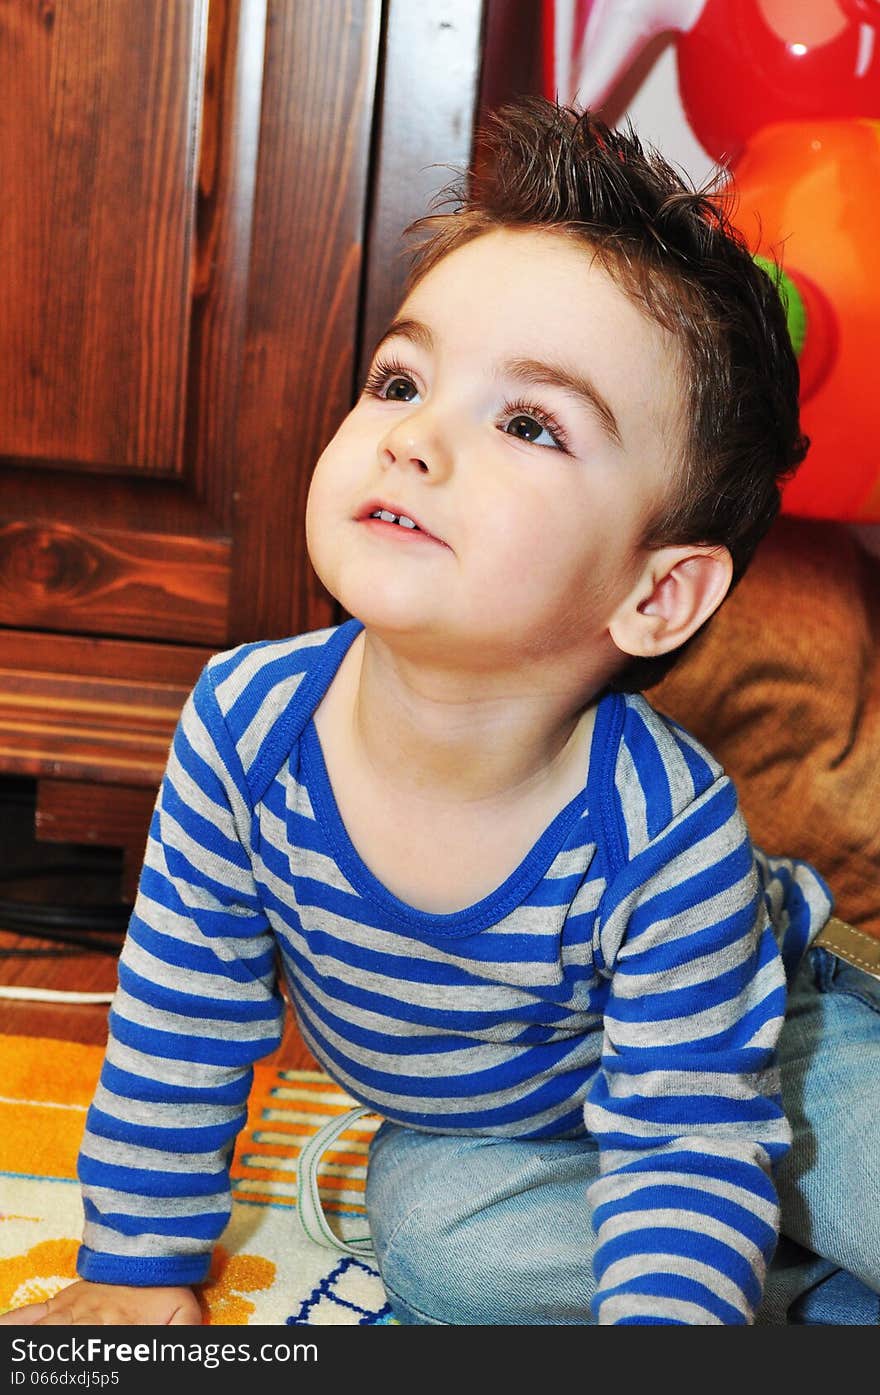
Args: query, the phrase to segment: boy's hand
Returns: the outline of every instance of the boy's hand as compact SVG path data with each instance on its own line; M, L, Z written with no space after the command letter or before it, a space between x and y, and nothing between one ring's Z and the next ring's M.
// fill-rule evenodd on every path
M200 1306L192 1290L185 1287L139 1287L98 1283L78 1279L46 1301L21 1307L0 1315L0 1324L47 1325L202 1325L202 1316Z

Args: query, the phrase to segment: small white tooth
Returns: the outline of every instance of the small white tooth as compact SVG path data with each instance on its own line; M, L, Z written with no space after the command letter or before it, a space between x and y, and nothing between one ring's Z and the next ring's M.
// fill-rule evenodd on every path
M410 529L415 529L417 526L414 521L406 516L400 516L398 521L399 521L400 526Z
M378 517L382 520L388 522L394 522L397 516L392 512L385 510L379 510Z

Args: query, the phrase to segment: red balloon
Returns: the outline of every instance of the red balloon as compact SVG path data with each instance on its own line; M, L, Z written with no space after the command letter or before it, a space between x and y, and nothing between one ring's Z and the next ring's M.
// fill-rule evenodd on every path
M728 163L737 161L749 141L765 126L782 121L830 120L880 117L880 3L876 0L708 0L693 28L677 37L678 85L685 114L699 141L714 159Z

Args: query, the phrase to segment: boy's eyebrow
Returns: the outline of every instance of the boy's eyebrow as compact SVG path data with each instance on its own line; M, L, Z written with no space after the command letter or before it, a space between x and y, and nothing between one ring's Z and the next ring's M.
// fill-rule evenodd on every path
M615 414L605 398L588 378L561 365L535 359L520 358L505 361L500 367L502 375L516 379L526 385L542 385L560 388L585 402L597 418L606 435L615 445L622 446L622 436ZM432 351L435 342L432 332L424 322L409 318L401 318L393 322L378 341L373 351L373 357L389 338L403 337L426 351Z
M392 337L402 337L408 339L417 346L429 352L434 346L434 337L429 327L421 321L408 318L401 318L392 322L377 342L373 350L372 357L376 355L384 343Z
M583 400L597 417L604 432L615 445L622 446L622 437L616 417L608 402L589 379L560 365L532 359L514 359L504 363L502 370L505 375L512 377L528 385L542 385L560 388Z

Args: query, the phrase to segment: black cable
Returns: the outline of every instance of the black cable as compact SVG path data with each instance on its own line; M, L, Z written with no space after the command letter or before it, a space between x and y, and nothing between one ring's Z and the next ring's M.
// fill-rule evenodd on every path
M7 949L0 947L0 959L7 958L66 957L73 955L79 955L89 952L99 953L104 952L90 945L88 950L78 946L50 947L32 947L16 946Z
M117 864L108 862L103 866L87 866L81 860L28 867L20 867L7 871L0 871L0 882L4 883L40 879L49 876L74 874L83 877L104 877L118 871Z
M37 930L12 926L4 922L0 928L8 933L44 940L73 948L78 951L95 952L118 956L121 949L121 942L112 942L98 937L92 938L63 931ZM9 954L15 954L17 950L13 947L3 952Z
M130 912L128 907L121 906L99 907L79 906L75 907L51 906L0 899L0 928L10 933L75 947L80 949L118 955Z
M68 927L75 932L121 934L126 930L131 909L124 905L53 905L0 898L0 923L11 929L14 921L17 934L32 929L36 931L47 929L64 931Z

